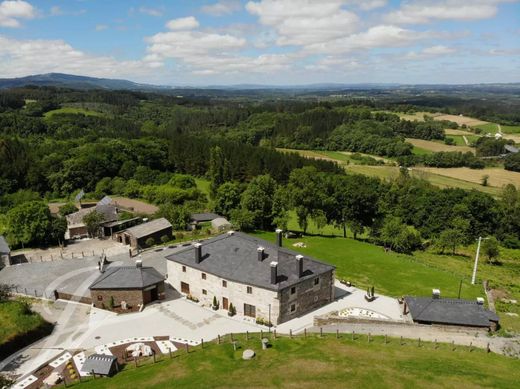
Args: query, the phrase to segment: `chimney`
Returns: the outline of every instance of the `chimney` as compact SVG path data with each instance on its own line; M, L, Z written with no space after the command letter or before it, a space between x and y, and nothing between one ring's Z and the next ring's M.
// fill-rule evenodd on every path
M135 261L136 268L142 268L142 260L139 259Z
M265 251L264 247L261 247L261 246L257 248L257 258L259 262L263 261L264 257L264 249Z
M440 299L440 290L438 289L433 289L432 292L432 298L435 299Z
M195 263L200 263L201 259L201 243L194 243L193 245L195 249Z
M275 285L277 282L277 271L278 263L273 261L273 262L270 263L271 271L271 284Z
M484 305L484 298L480 297L477 297L477 304L480 305Z
M282 232L284 232L280 229L276 229L276 231L275 231L277 236L276 237L277 245L278 247L282 247Z
M297 270L298 278L304 277L303 276L303 271L304 273L303 266L303 262L304 258L303 255L296 255L297 266Z

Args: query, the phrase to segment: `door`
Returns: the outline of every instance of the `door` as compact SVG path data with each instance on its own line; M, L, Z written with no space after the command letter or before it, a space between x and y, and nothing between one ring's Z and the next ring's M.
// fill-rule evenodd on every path
M189 284L182 282L181 283L181 292L186 294L190 294L190 289Z
M151 301L159 300L158 299L158 290L157 286L155 287L151 290Z
M222 302L222 306L224 310L228 310L229 309L229 305L228 298L224 297L223 296Z
M256 308L255 306L244 303L244 315L250 317L255 318L256 316Z

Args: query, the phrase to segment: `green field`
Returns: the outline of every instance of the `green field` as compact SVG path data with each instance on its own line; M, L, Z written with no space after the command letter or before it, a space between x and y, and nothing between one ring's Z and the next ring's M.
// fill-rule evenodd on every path
M420 147L414 146L412 150L412 153L415 155L428 155L433 153L433 151L425 149Z
M452 272L424 264L415 257L393 253L385 253L382 247L348 238L315 236L305 236L307 237L284 241L287 247L322 260L337 267L336 273L338 278L349 280L359 287L363 288L374 285L377 291L383 294L398 297L409 294L430 296L432 288L440 288L445 297L457 297L460 280L463 279L462 297L472 299L482 295L482 289L480 285L474 286L470 285L471 272ZM274 242L275 237L274 233L261 232L255 235ZM297 242L304 242L307 248L296 248L291 245Z
M63 107L58 109L46 112L43 116L47 119L53 118L51 117L58 114L82 114L88 116L96 116L101 117L106 116L104 113L96 111L84 109L84 108L67 107Z
M196 347L188 354L179 350L172 359L166 357L154 364L150 359L143 361L141 366L136 368L133 363L127 364L122 372L112 378L94 379L74 386L80 388L272 388L419 388L471 388L490 387L506 389L518 387L520 380L518 360L495 354L488 354L478 349L471 351L466 347L457 347L454 352L450 345L440 344L437 349L433 343L424 343L418 348L416 342L406 342L401 346L399 340L390 338L386 345L383 337L372 337L369 344L367 337L358 335L354 341L348 335L335 340L335 335L313 336L293 338L284 337L270 340L272 347L262 351L259 334L252 334L247 341L244 335L236 337L239 347L236 352L227 338L224 344L209 343L203 349ZM252 361L242 361L242 352L246 349L251 349L257 354Z
M497 132L498 132L498 128L497 124L493 123L489 123L487 124L477 125L476 128L478 128L488 133L492 133L493 134ZM515 134L520 133L520 126L515 126L501 125L501 129L503 133L510 134Z
M0 345L1 345L13 339L18 336L25 334L40 327L46 323L39 314L27 311L25 305L18 301L6 301L4 302L0 302Z
M466 146L466 144L464 140L462 135L448 135L447 138L452 138L457 146ZM479 136L473 135L467 135L466 138L467 138L470 145L475 142L479 139Z

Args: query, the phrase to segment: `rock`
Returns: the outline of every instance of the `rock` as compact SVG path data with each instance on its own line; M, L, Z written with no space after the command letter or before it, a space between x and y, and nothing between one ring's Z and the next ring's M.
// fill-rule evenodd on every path
M244 350L242 358L245 360L250 360L255 356L255 352L254 351L250 349L245 349L247 350Z

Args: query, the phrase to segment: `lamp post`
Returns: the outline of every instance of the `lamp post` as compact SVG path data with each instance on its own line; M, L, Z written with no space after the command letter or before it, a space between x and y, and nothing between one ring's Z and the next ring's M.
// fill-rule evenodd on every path
M481 245L481 241L484 240L488 239L489 238L485 238L479 237L478 242L475 260L473 271L471 284L473 284L474 286L476 279L476 275L478 263L479 254Z

